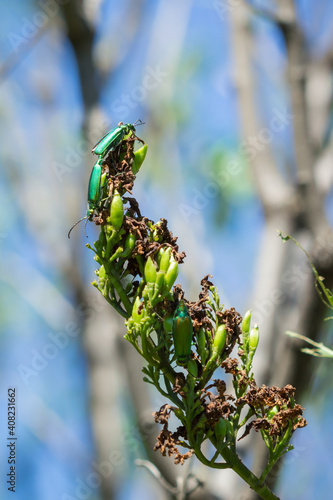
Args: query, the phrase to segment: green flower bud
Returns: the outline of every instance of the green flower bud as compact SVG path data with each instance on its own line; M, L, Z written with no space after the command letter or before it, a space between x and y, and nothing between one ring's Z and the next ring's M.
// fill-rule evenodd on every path
M168 248L161 248L158 253L157 255L157 259L156 259L160 270L165 272L168 270L170 263L171 247L166 247Z
M144 288L142 292L142 296L146 302L147 299L150 303L151 303L155 295L156 291L155 289L156 287L155 283L149 282L144 286Z
M165 274L164 280L166 288L169 290L171 289L174 283L177 278L179 270L178 263L174 258L172 255L170 259L170 264L166 273Z
M95 255L94 258L95 261L101 265L102 265L102 261L99 255Z
M248 371L252 365L252 361L258 345L259 337L259 330L257 325L251 329L248 339L248 359L246 365Z
M213 343L213 354L220 356L224 347L225 347L226 339L226 334L227 334L225 325L221 323L216 330Z
M147 151L148 147L145 143L141 148L134 152L134 157L132 165L132 171L135 176L138 172L146 156Z
M105 274L106 274L104 265L101 265L101 266L98 271L99 280L103 279L104 277L105 279Z
M161 234L158 230L159 226L161 225L161 221L157 221L156 223L152 225L151 230L152 228L152 232L153 240L155 241L159 241Z
M145 279L147 283L155 283L157 275L157 273L155 265L153 261L150 256L149 256L146 262L144 270Z
M109 260L110 263L117 259L118 258L123 254L123 250L124 251L122 247L118 247L116 251L114 253Z
M124 215L123 202L121 197L117 190L115 190L112 199L110 210L110 216L109 220L114 229L118 230L121 226L124 218Z

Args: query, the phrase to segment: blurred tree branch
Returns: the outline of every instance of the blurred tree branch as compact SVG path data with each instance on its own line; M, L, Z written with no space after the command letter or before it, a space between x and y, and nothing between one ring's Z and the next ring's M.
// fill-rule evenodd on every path
M287 184L278 170L269 144L255 155L250 161L266 218L264 234L259 257L253 304L269 304L269 310L263 314L259 347L261 354L260 366L255 367L259 383L283 385L290 382L299 392L307 388L312 376L308 360L283 333L288 328L316 340L321 330L326 309L319 299L315 288L313 274L301 270L299 263L302 258L296 247L282 245L277 239L275 230L279 228L310 244L310 252L315 258L315 264L320 274L324 275L326 286L331 287L333 283L333 269L332 232L325 217L324 208L325 191L321 187L326 184L317 180L315 176L320 153L315 147L309 129L309 116L306 90L308 81L310 58L306 51L304 37L296 18L294 3L290 0L279 1L277 11L271 17L281 31L285 42L287 54L287 83L290 95L295 157L297 171L295 181ZM232 29L232 43L235 66L235 81L239 96L241 118L244 138L256 136L260 129L255 91L256 85L252 61L254 52L254 37L251 28L251 9L242 1L237 7L230 10ZM295 272L295 266L301 273L298 288L293 291L290 287L290 278ZM256 465L261 470L263 449L256 448ZM249 491L245 498L254 498ZM327 177L325 170L320 173ZM275 291L276 299L272 298ZM271 483L276 480L276 474Z
M111 383L112 368L110 356L110 340L103 333L100 322L105 317L105 313L94 316L100 319L90 328L86 326L83 334L84 344L88 359L89 365L91 411L92 424L94 435L97 463L108 462L112 438L114 437L110 424L114 416L112 412L112 403L115 399L115 387ZM98 83L98 76L93 59L93 50L94 28L84 17L80 1L76 0L62 6L62 11L66 25L67 35L72 45L77 62L84 109L84 120L82 129L86 131L88 137L97 117L94 111L99 107L99 97L100 89ZM89 307L89 295L86 291L80 270L77 266L71 266L72 283L77 303ZM115 497L114 485L111 477L102 476L101 493L104 500L111 500ZM98 347L102 345L103 358ZM80 262L79 258L73 258L73 262ZM114 421L113 430L118 425ZM110 320L109 314L106 320ZM74 253L78 252L74 248Z
M48 27L44 26L44 27L39 28L34 36L25 42L24 46L24 50L21 46L20 50L14 51L10 54L8 58L1 64L0 69L0 83L8 77L15 69L20 63L23 59L36 45L42 37L48 30Z
M171 485L177 485L177 477L182 475L182 470L174 465L172 459L164 458L153 450L156 441L157 429L155 423L147 429L145 422L148 410L152 422L150 399L147 390L147 385L143 382L141 360L130 344L122 340L123 329L110 312L104 310L95 316L96 320L86 329L84 342L89 362L90 377L91 410L98 463L108 460L109 453L116 440L123 435L124 429L121 429L121 422L115 422L116 385L119 384L119 374L125 371L137 422L137 427L141 434L141 441L151 462L157 467L165 481ZM88 137L90 132L101 118L101 114L98 110L101 87L102 76L97 69L93 56L93 42L95 34L93 24L86 19L79 0L75 0L63 6L63 13L66 24L68 37L73 47L78 65L85 115L83 127ZM90 294L86 295L84 284L81 279L79 270L75 269L71 274L79 303L83 301L89 306ZM143 3L131 2L128 8L137 14L128 16L129 21L128 32L134 38ZM104 500L111 500L114 496L112 477L102 478L101 490ZM196 492L195 499L213 498L206 489L202 489ZM108 325L108 335L105 334L105 324ZM122 445L126 448L126 440Z

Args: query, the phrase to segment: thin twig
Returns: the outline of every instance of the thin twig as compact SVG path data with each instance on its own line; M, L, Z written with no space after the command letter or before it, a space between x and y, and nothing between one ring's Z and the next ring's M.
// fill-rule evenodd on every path
M178 491L178 479L177 482L177 487L175 487L169 484L162 475L157 467L151 462L147 460L137 459L136 458L135 463L138 467L142 467L147 469L154 477L160 484L164 489L168 491L174 495L177 495Z
M138 459L134 461L138 467L142 467L147 469L151 473L164 489L171 493L177 500L184 500L190 496L197 488L203 486L203 482L199 479L192 473L188 472L184 477L178 477L176 481L177 486L175 487L169 484L164 478L161 474L157 467L151 462L147 460ZM187 489L188 483L191 478L195 478L195 483L192 488Z

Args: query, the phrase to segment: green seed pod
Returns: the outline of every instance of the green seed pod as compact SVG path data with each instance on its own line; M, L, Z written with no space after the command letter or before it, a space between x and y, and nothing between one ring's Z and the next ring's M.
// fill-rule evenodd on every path
M155 283L157 275L157 273L155 265L153 261L150 256L149 256L146 262L144 270L145 279L147 283Z
M276 405L273 407L267 412L266 417L269 421L270 420L279 412L279 407L280 406Z
M141 298L137 296L134 302L132 312L132 317L135 322L138 323L144 318L145 314L144 308L142 309L140 314L138 313L138 309L141 304L142 306L142 303L140 299Z
M225 325L221 323L216 330L213 343L213 354L220 356L224 347L225 347L226 339L226 334L227 334Z
M137 237L135 234L130 233L127 237L125 243L125 250L129 249L132 251L134 248L136 243Z
M246 366L248 371L252 365L252 361L258 345L259 339L259 330L257 325L251 329L248 339L248 353Z
M205 330L201 327L197 333L197 334L198 354L203 365L204 365L208 356L208 354L206 351L206 341Z
M135 246L137 237L136 236L136 235L129 233L125 241L124 251L119 255L120 257L125 258L129 256L132 252Z
M157 254L157 259L158 266L160 270L165 272L168 270L170 263L171 247L166 247L168 248L161 248Z
M225 439L227 433L228 427L228 421L225 419L221 417L219 421L215 426L214 429L215 435L217 439L219 444Z
M243 318L242 325L242 331L243 347L244 353L248 353L248 339L250 330L251 314L252 316L251 310L250 310L245 313L245 314Z
M173 337L174 343L175 353L177 360L177 365L185 365L191 354L191 347L193 332L193 326L192 321L184 301L181 300L174 314L173 321Z
M173 315L169 315L164 318L163 323L164 330L169 334L173 333L172 332L173 322Z
M105 188L107 181L107 175L105 171L101 176L100 187L101 191L102 190Z
M252 328L250 332L248 341L249 347L249 353L252 358L257 348L259 340L259 329L257 325L254 325L256 326Z
M198 369L196 361L193 359L189 359L191 360L187 361L186 366L190 375L195 378L197 378L198 374Z
M172 255L170 259L170 264L168 269L166 273L165 274L164 280L166 288L169 290L171 289L174 283L177 278L179 270L178 263L174 258Z
M165 272L160 270L158 271L157 271L155 283L156 283L156 288L158 291L158 293L162 293L163 292L165 277Z
M138 172L146 156L147 151L148 147L145 143L141 148L134 152L134 157L132 165L132 171L135 176Z
M115 190L112 199L110 210L110 223L112 224L113 228L117 230L121 227L124 217L124 215L123 202L121 197L117 190Z

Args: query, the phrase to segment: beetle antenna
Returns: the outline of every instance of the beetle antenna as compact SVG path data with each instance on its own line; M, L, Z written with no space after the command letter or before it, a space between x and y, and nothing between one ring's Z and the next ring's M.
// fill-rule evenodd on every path
M70 234L74 227L75 227L82 221L88 218L87 217L86 215L85 217L84 217L75 223L70 229L68 233L68 237L70 240Z
M141 122L143 121L141 119L137 119L135 123L134 122L133 126L139 126L145 124L145 122Z
M84 232L86 237L88 238L86 231L86 229L87 223L89 219L86 217L86 221L84 227Z

